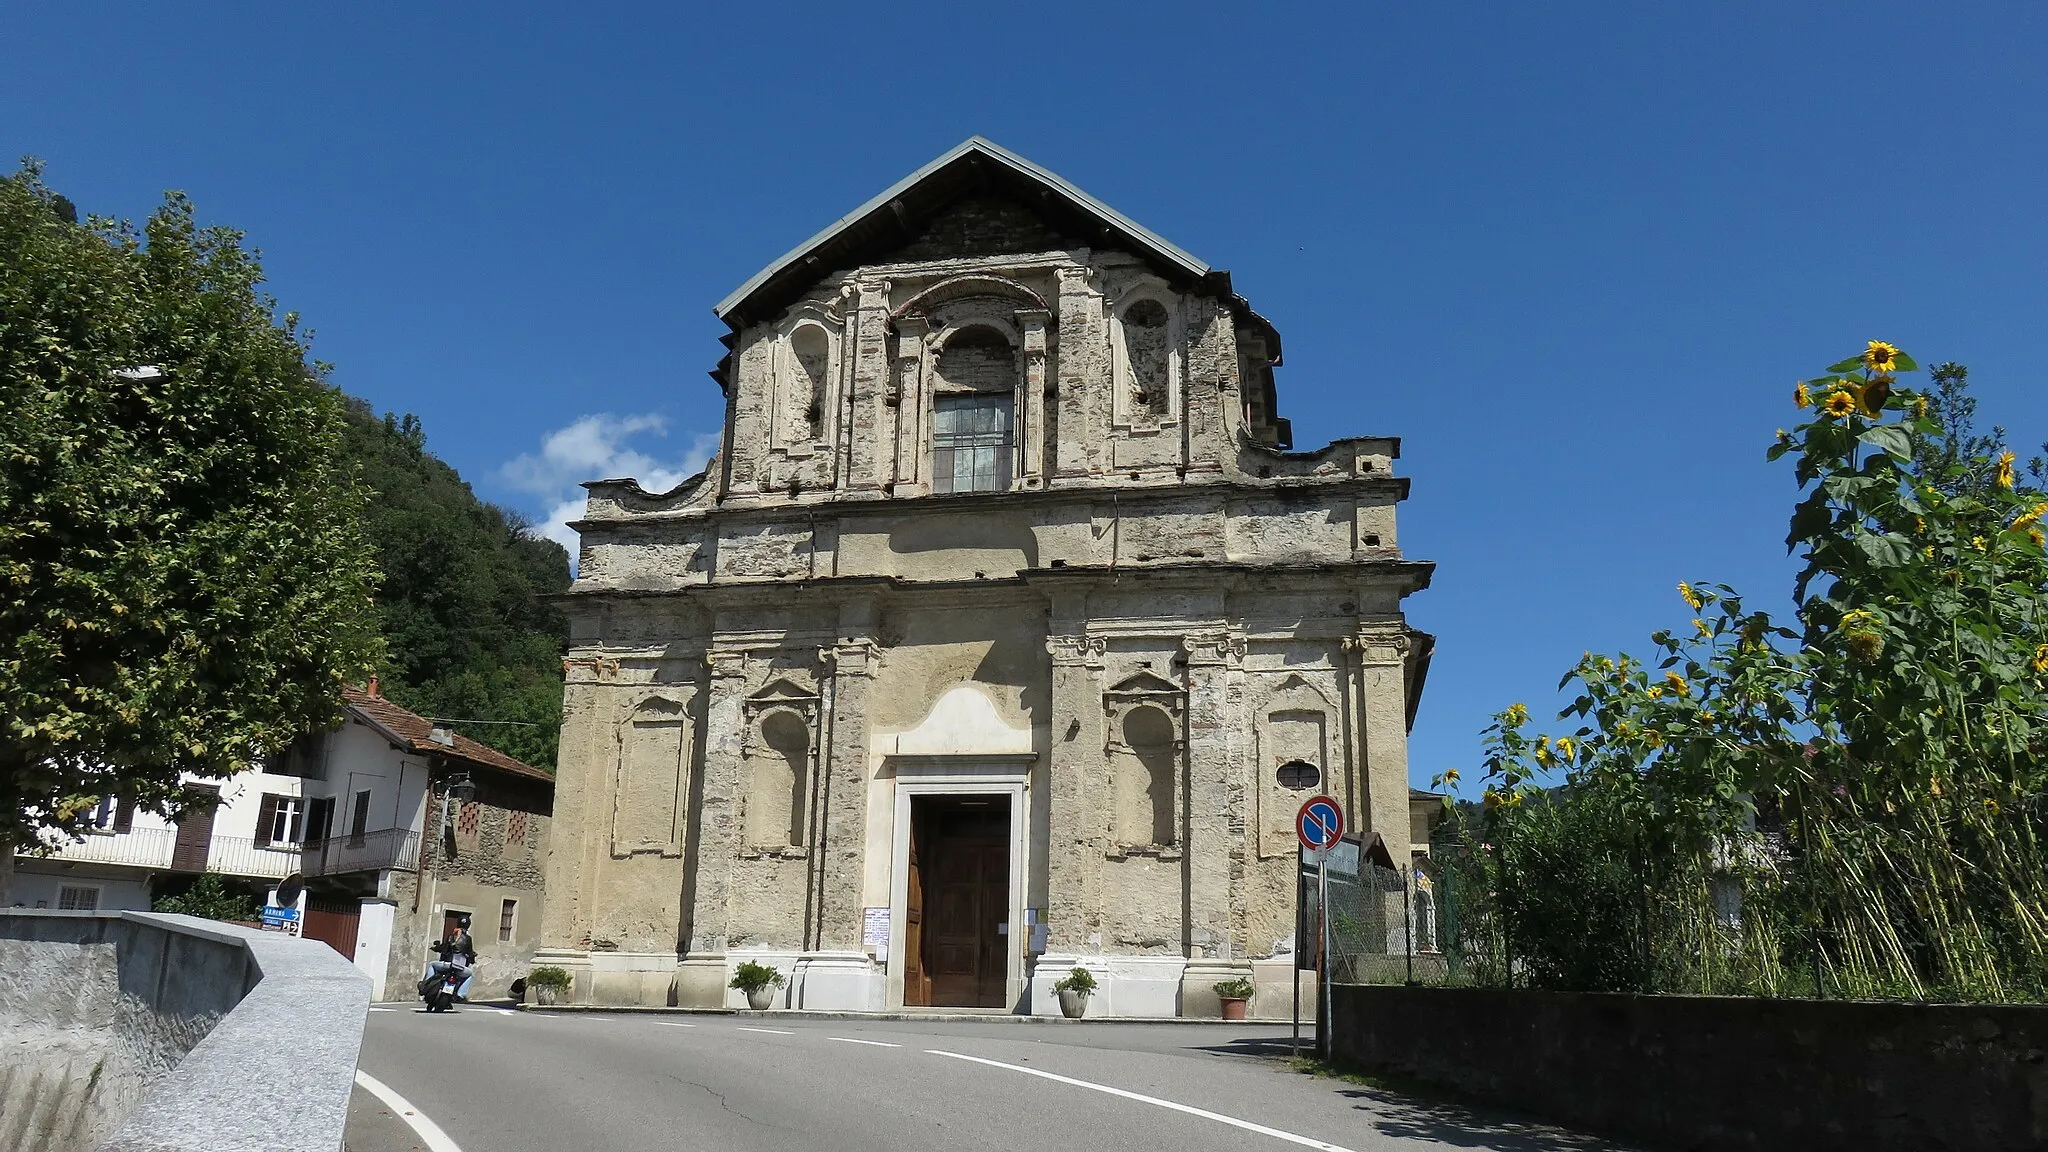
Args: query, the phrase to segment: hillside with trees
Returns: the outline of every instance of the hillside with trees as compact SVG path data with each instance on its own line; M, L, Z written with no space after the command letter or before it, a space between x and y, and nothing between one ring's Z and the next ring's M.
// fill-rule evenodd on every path
M400 705L435 719L486 722L449 725L540 768L553 771L560 724L566 625L544 597L566 590L570 581L567 552L556 542L534 534L520 514L480 500L456 470L427 450L425 432L415 416L376 415L365 401L349 398L343 450L369 494L365 531L384 577L376 595L379 626L387 645L381 691Z

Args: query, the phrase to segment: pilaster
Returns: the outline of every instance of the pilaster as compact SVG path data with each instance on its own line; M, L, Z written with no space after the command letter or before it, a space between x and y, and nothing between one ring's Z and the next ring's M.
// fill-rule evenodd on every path
M817 917L813 949L862 951L862 888L865 862L872 689L880 651L873 638L877 623L873 601L861 599L842 605L838 642L820 652L827 665L827 711L830 727L822 771L825 783L817 872Z
M928 493L929 487L922 436L928 390L925 385L926 343L930 330L929 319L921 315L907 315L895 320L896 340L887 404L892 409L895 423L894 456L892 468L893 494L899 496Z
M1231 708L1231 682L1248 647L1243 636L1224 628L1189 634L1182 643L1187 654L1188 731L1187 788L1189 819L1186 861L1191 959L1235 957L1242 949L1243 913L1240 881L1247 869L1247 794L1233 736L1241 710Z
M1047 457L1045 412L1049 312L1037 308L1017 311L1016 316L1023 339L1024 375L1018 399L1017 425L1019 430L1017 472L1022 487L1029 489L1043 487Z
M687 927L687 950L690 955L724 952L730 927L730 900L733 862L743 833L739 800L744 778L744 739L747 656L744 651L712 649L705 656L709 672L703 748L703 785L691 882L694 894Z
M1099 454L1107 450L1109 429L1104 405L1108 402L1106 342L1100 296L1089 284L1091 271L1084 267L1059 268L1058 434L1055 455L1055 479L1084 479L1095 469Z
M1365 812L1349 814L1355 819L1362 816L1361 826L1380 833L1395 862L1406 865L1410 852L1406 710L1406 659L1411 642L1405 625L1398 620L1361 623L1357 635L1345 642L1359 663L1359 729L1363 737Z
M848 442L850 490L881 491L895 470L894 445L896 430L893 409L886 404L890 380L888 297L889 285L884 281L863 281L857 285L850 407L852 417Z
M1048 953L1100 951L1089 943L1089 934L1099 929L1100 894L1096 890L1106 847L1107 827L1103 805L1110 788L1103 769L1104 717L1101 695L1105 640L1086 633L1085 593L1062 591L1054 593L1047 645L1051 660L1051 714L1055 719L1049 773L1046 912Z

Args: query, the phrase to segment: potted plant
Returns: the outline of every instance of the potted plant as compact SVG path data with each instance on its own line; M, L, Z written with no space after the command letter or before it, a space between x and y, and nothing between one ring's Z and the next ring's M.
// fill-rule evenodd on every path
M531 969L525 985L534 990L537 1004L541 1006L554 1006L572 983L572 975L563 967L543 965Z
M1063 1017L1070 1019L1079 1019L1085 1013L1088 1001L1097 984L1092 974L1084 968L1074 967L1068 976L1054 984Z
M1247 1019L1247 1005L1255 990L1251 979L1239 977L1231 980L1218 982L1211 986L1221 1001L1223 1019L1240 1021Z
M750 1007L756 1010L767 1010L771 1006L776 989L785 984L785 978L780 972L769 966L747 961L738 965L729 984L730 988L741 991L746 995Z

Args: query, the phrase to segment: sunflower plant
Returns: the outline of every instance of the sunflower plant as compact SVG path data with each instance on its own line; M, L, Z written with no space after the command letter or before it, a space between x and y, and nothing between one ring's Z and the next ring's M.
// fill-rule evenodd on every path
M1583 857L1628 861L1624 891L1606 904L1634 909L1605 928L1598 946L1631 962L1577 965L1577 982L1694 991L1812 991L1989 999L2048 996L2048 773L2048 562L2042 547L2048 500L2015 484L2012 455L1915 453L1946 433L1922 392L1900 383L1918 364L1896 345L1878 341L1794 388L1794 404L1811 418L1777 437L1768 458L1791 458L1800 490L1786 542L1801 559L1790 617L1777 621L1722 584L1680 583L1690 625L1654 634L1650 659L1588 654L1561 682L1577 696L1559 717L1582 725L1566 735L1525 734L1526 708L1504 710L1488 731L1487 797L1475 836L1499 847L1490 860L1513 865L1518 845L1567 833ZM1548 938L1566 950L1584 947L1564 923L1554 931L1506 906L1491 918L1531 951ZM1488 880L1503 901L1543 887L1539 877Z

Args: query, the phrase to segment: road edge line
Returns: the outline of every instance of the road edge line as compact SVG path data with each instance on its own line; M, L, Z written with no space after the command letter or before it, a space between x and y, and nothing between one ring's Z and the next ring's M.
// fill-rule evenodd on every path
M354 1075L356 1083L393 1109L395 1114L411 1128L427 1146L430 1152L461 1152L460 1147L433 1121L416 1106L388 1086L359 1068Z
M927 1053L1015 1071L1073 1086L1096 1091L1196 1116L1325 1152L1354 1152L1343 1146L1180 1103L1036 1069L975 1056L940 1050L926 1050Z

